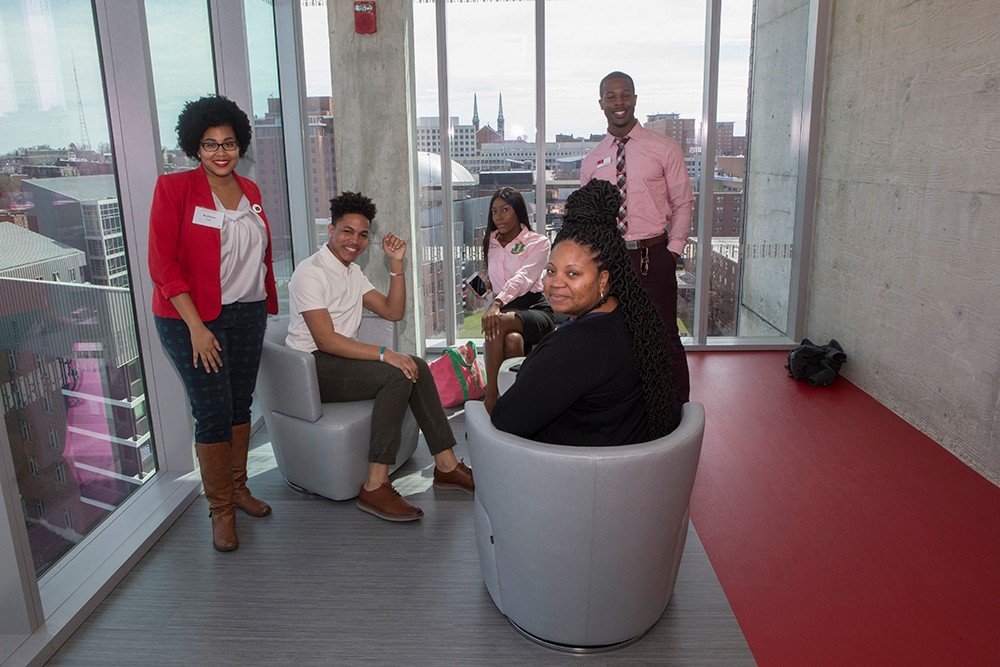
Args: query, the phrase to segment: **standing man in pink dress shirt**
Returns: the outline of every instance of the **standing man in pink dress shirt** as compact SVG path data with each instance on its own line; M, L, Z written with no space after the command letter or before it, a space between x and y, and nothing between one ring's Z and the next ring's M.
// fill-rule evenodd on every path
M658 310L671 342L671 370L678 403L688 402L690 384L687 363L677 324L677 295L676 266L685 245L692 218L693 194L681 147L672 139L643 128L635 117L636 94L632 77L616 70L601 80L599 105L608 121L608 135L582 161L580 176L581 186L595 177L616 184L623 195L622 209L619 213L619 228L626 242L630 258L643 286Z

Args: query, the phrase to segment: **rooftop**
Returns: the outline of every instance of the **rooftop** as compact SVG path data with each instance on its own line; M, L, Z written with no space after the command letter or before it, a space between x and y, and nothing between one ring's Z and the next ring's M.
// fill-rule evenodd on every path
M85 254L79 250L9 222L0 222L0 247L4 247L4 252L0 256L0 272L6 270L73 255L78 255L80 264L85 264Z
M22 183L38 188L53 191L78 201L88 201L104 199L118 199L118 193L115 176L110 174L97 175L30 179L25 179Z

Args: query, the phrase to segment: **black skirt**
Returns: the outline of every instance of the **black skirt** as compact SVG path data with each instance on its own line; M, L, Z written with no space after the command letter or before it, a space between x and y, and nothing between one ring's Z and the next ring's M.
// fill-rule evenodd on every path
M502 308L500 312L514 312L522 323L522 334L525 346L525 354L547 334L555 328L556 320L552 309L541 292L530 292L516 298Z

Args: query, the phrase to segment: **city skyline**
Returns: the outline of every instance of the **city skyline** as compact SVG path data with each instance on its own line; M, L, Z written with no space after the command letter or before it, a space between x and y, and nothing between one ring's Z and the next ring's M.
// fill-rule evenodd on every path
M584 136L606 132L606 122L598 104L600 79L612 70L623 70L632 76L636 84L637 118L659 113L676 113L701 122L705 26L705 6L678 0L621 0L612 4L604 0L548 1L545 6L546 45L546 140L553 141L556 133ZM481 119L492 119L498 95L502 92L508 137L523 135L535 141L535 18L533 3L447 3L449 115L471 120L473 94L479 93ZM718 119L735 121L737 134L745 134L752 1L726 3L722 18ZM418 116L438 116L434 4L417 2L414 7L416 102ZM613 29L623 24L622 39ZM453 54L470 55L456 59Z
M675 113L701 121L704 9L679 2L664 3L653 0L622 0L620 13L662 16L670 30L656 30L655 40L634 38L622 54L610 60L601 49L579 49L578 41L601 26L592 18L608 5L602 0L576 0L572 3L550 1L547 6L546 140L552 141L557 133L581 136L605 132L606 124L597 103L597 82L614 66L629 72L636 81L638 118L657 113ZM84 140L80 127L81 106L92 149L109 142L103 88L89 2L82 0L42 0L36 3L0 6L0 30L6 37L0 44L0 154L35 145L67 148ZM496 98L503 93L508 138L535 139L534 13L530 2L516 3L460 3L448 5L449 53L477 53L483 42L483 13L489 13L492 41L508 45L499 56L486 51L474 58L451 58L450 85L449 115L471 123L473 95L479 94L481 123L495 125ZM186 34L171 18L181 3L206 14L200 0L182 0L171 4L148 2L147 19L158 28L151 32L161 140L165 149L176 146L173 128L182 103L214 89L207 18L204 33ZM734 134L745 135L751 1L728 3L723 13L718 120L735 122ZM414 13L417 116L438 116L433 4L416 3ZM273 73L273 28L260 13L270 8L263 0L248 6L248 41L256 46L250 60L255 116L264 116L268 97L277 94ZM307 96L331 96L327 7L311 4L302 6ZM21 70L33 72L35 86L14 75ZM2 129L17 126L17 137ZM37 10L28 17L23 12L27 6ZM201 70L184 64L203 63ZM185 44L184 50L174 48L179 40Z
M704 7L679 0L621 0L611 5L605 0L575 0L571 3L549 1L546 5L546 141L553 141L556 134L604 134L607 125L598 105L598 83L612 69L623 69L636 80L637 118L662 113L677 113L701 123L705 21ZM535 87L534 10L531 2L493 3L464 2L447 4L449 71L449 116L458 116L463 124L471 123L474 95L478 94L481 123L494 125L498 95L503 94L507 137L526 136L528 141L535 141ZM727 2L722 13L717 120L735 122L734 133L745 137L752 0ZM418 117L438 117L438 102L434 4L419 2L414 5L416 108ZM331 96L332 90L329 57L329 41L325 6L302 6L306 89L309 96ZM617 13L664 19L646 38L630 32L630 40L613 59L600 50L579 48L592 32L607 29L595 17L607 12L612 5ZM485 25L494 32L486 42L512 46L496 57L491 49L483 49ZM454 53L477 54L469 58L453 58ZM665 61L671 64L669 76L663 73ZM571 61L559 54L572 53Z

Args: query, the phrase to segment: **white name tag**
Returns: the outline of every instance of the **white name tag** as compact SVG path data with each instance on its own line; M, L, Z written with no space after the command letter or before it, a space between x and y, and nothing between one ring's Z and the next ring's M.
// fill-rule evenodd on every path
M611 164L612 160L612 156L608 156L602 159L597 163L595 168L598 168Z
M225 216L223 212L196 206L192 222L197 225L205 226L221 230Z

